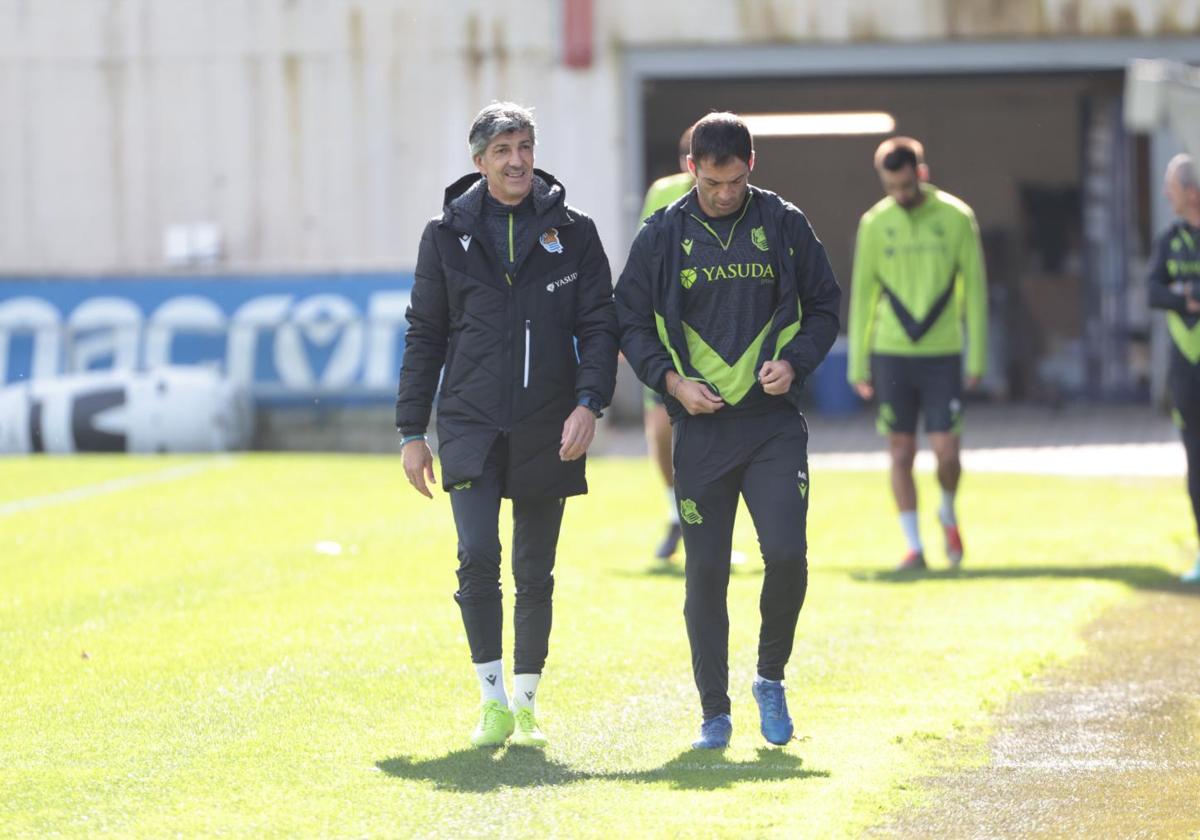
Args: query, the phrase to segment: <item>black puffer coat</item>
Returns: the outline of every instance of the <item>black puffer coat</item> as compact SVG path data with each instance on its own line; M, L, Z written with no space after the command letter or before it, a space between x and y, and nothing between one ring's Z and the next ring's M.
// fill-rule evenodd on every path
M426 432L435 393L439 393L437 424L443 488L478 477L497 435L507 434L508 456L507 497L563 497L587 492L584 458L564 463L558 458L563 423L583 398L590 397L603 407L610 403L615 383L618 337L609 265L592 219L565 204L565 190L551 175L535 169L533 201L538 234L515 255L515 272L506 275L481 221L486 183L477 173L464 177L446 189L443 213L426 224L419 249L396 406L396 424L402 435Z

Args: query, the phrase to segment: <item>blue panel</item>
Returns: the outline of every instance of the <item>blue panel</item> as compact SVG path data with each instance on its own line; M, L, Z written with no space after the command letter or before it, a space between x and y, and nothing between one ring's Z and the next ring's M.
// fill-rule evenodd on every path
M258 401L280 404L341 404L386 403L394 399L406 324L403 317L413 283L411 272L346 274L96 277L9 277L0 279L0 371L4 384L25 380L38 371L60 373L114 369L144 370L161 364L214 366L231 378L245 382Z

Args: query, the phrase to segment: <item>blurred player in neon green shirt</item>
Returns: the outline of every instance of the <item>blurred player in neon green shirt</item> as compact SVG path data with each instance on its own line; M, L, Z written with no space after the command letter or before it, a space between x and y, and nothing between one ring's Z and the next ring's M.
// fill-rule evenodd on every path
M955 509L955 498L961 472L963 349L966 344L966 387L976 387L985 371L987 315L986 282L978 228L973 211L962 201L930 184L921 143L908 137L887 139L876 151L874 162L886 196L862 216L857 234L850 302L848 380L863 399L878 399L878 430L888 438L891 460L891 483L908 549L900 570L920 570L927 567L917 524L916 491L912 475L918 414L924 414L926 431L937 459L937 476L943 492L939 510L948 561L954 569L962 563L963 547Z
M668 518L667 532L655 552L655 558L667 562L676 551L681 538L681 530L678 511L674 496L674 478L672 462L672 434L670 421L661 394L647 388L644 392L644 426L650 457L657 464L666 487ZM678 148L680 173L658 178L648 189L639 219L639 224L657 210L670 204L688 194L694 185L694 177L688 169L687 160L690 150L692 128L690 125L680 137Z

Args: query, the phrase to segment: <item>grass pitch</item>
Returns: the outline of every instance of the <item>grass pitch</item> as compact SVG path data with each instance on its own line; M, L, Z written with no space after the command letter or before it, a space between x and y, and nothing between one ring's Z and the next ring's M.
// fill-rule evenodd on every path
M762 742L749 686L753 671L761 568L748 515L739 516L734 547L747 555L730 583L734 741L724 755L690 751L699 716L682 617L682 578L647 559L662 526L662 491L646 461L613 459L590 464L591 496L569 501L560 547L551 653L539 696L539 717L552 743L544 753L511 748L488 753L466 747L478 696L453 592L454 540L449 507L441 493L430 503L408 488L396 458L279 455L216 460L189 473L190 458L35 458L0 460L0 835L11 836L656 836L850 836L921 793L918 782L934 761L982 761L989 714L1049 662L1078 653L1080 626L1136 588L1168 587L1190 536L1185 494L1179 480L1085 480L968 475L960 500L968 560L962 573L889 574L902 549L883 475L815 473L809 518L811 583L788 676L799 739L781 750ZM930 502L937 494L928 475L922 478L927 554L936 567L942 559ZM506 620L511 624L511 583L506 579Z

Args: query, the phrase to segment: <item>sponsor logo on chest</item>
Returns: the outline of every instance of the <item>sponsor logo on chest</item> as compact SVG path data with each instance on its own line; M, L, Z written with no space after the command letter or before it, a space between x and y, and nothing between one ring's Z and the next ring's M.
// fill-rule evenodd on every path
M577 278L579 272L572 272L572 273L547 284L546 289L549 292L553 292L557 289L574 282Z
M1195 259L1191 260L1181 259L1168 259L1166 263L1167 269L1169 276L1174 277L1181 275L1200 275L1200 260Z
M706 281L710 283L715 281L730 280L754 279L769 283L777 279L772 263L745 262L741 263L731 262L730 263L712 266L701 266L700 270L703 274Z

